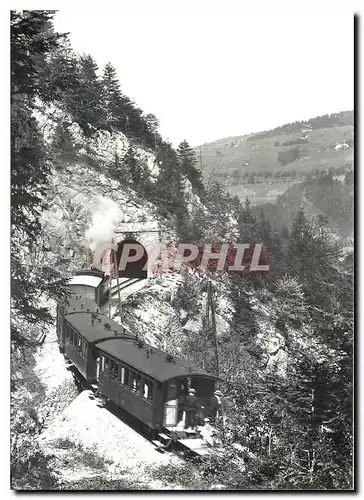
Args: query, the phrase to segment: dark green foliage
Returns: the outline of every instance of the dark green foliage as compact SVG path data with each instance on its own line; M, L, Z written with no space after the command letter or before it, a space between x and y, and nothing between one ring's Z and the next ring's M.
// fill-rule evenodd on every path
M182 217L186 214L186 210L183 196L182 185L183 178L178 163L177 154L169 143L162 143L156 155L156 161L160 169L155 188L156 202L168 212Z
M79 76L79 70L78 61L76 55L73 51L67 38L62 38L46 59L39 57L36 58L37 72L37 79L39 83L39 93L40 97L44 102L53 104L62 102L63 106L67 111L71 109L72 104L76 99L76 95L79 91L79 86L78 82Z
M190 146L186 140L185 140L180 143L177 149L177 153L180 167L183 173L190 181L194 190L201 196L204 194L204 186L201 173L196 167L197 163L196 154L194 150Z
M323 217L319 216L315 221L309 221L301 207L293 224L287 258L287 267L290 274L299 278L303 284L305 296L312 306L312 314L320 316L325 311L331 310L335 299L335 291L340 279L339 272L337 265L340 251L337 243L331 239L331 235L327 221Z
M54 33L53 28L52 21L55 11L25 11L20 12L18 11L11 11L11 66L12 96L22 94L33 97L39 93L41 89L38 84L38 71L36 61L40 60L44 61L48 54L58 46L59 42L65 36Z
M102 79L103 93L103 97L107 112L107 123L110 127L114 127L117 129L125 131L126 122L126 118L123 114L122 109L122 95L116 71L114 67L109 62L104 69Z
M244 203L244 207L240 210L239 215L238 221L241 237L241 241L245 243L249 243L257 237L257 231L256 220L252 212L251 203L247 196Z
M27 326L51 320L48 308L39 306L39 296L58 297L65 293L61 276L51 268L32 264L33 253L42 236L39 217L44 208L50 162L62 168L79 156L69 126L75 121L89 139L99 130L123 132L132 142L124 157L116 153L106 168L110 176L156 205L160 214L169 219L180 237L197 238L210 243L239 239L246 244L259 239L267 249L271 272L264 278L223 276L213 291L214 303L218 303L219 285L226 284L233 307L230 327L219 338L218 346L226 422L222 433L226 452L199 465L203 485L222 482L230 488L335 489L351 487L352 437L353 276L350 261L341 264L339 246L328 225L334 219L350 220L352 201L353 175L346 169L345 185L337 182L332 171L314 176L302 185L305 198L330 217L310 218L302 208L297 214L297 200L290 205L287 196L280 199L281 211L274 209L280 225L271 220L269 207L255 211L247 197L243 207L238 198L228 195L219 183L211 182L204 188L194 152L185 140L176 151L158 135L158 120L151 114L145 115L122 91L115 69L109 63L100 78L92 56L76 56L64 39L53 33L50 21L53 13L46 11L27 12L22 16L12 13L12 208L12 305L16 319L27 320ZM188 271L172 302L178 314L177 329L200 316L200 299L206 290L199 277ZM186 332L176 351L198 365L204 360L208 368L215 370L214 331L203 324L200 332ZM59 123L49 151L32 115L35 108L34 96L48 103L54 103L64 111L64 121ZM33 469L36 481L41 470L46 471L49 463L36 451L33 463L28 456L14 464L18 485ZM148 169L138 155L137 144L155 150L159 174L155 184L151 181ZM187 210L184 186L186 177L205 205L193 207L192 216ZM282 342L268 354L262 317ZM309 121L313 127L350 120L350 113ZM16 342L35 342L13 321L12 329ZM83 138L87 162L97 170L91 141ZM238 221L239 235L230 236L227 220ZM272 175L268 171L252 175L254 182ZM47 473L38 484L45 484L53 479ZM103 481L96 479L95 484L105 488ZM279 215L288 211L287 220ZM293 217L292 231L287 230ZM281 171L282 178L290 173ZM290 128L302 127L302 122ZM86 456L92 466L92 456Z
M301 154L301 152L300 148L296 147L294 148L286 151L282 151L278 152L277 159L277 161L281 163L283 166L296 160L300 158Z
M11 225L12 250L11 252L12 304L16 318L12 317L12 340L22 343L26 342L27 332L19 331L19 320L24 319L33 323L52 320L46 307L39 307L39 296L43 292L50 297L56 297L65 293L65 282L56 271L43 266L39 269L34 269L29 260L29 255L38 243L41 232L40 213L46 208L45 197L50 167L49 158L36 122L32 114L35 106L34 99L39 93L39 76L35 59L44 60L50 50L56 47L58 42L62 37L53 33L50 21L53 15L53 11L24 11L22 15L12 12L11 17L11 49L12 67L11 100Z

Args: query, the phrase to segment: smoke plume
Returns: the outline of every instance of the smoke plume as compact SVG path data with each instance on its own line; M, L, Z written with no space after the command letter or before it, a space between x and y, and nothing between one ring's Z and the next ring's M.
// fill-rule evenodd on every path
M90 226L85 232L85 236L89 244L91 250L94 251L98 245L107 241L114 237L114 232L117 226L123 219L123 215L120 208L113 200L102 197L100 197L97 204L92 212L92 221Z

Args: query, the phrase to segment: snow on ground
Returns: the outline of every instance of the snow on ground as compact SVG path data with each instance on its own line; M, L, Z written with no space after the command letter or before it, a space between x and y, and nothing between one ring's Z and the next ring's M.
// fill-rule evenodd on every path
M36 364L33 370L40 380L46 387L47 394L49 394L60 386L63 382L68 381L73 382L73 377L66 369L63 355L59 351L56 337L55 328L48 333L42 346L37 351L35 356Z
M146 488L157 489L162 489L166 486L160 481L155 481L150 471L154 466L178 465L182 460L171 453L160 454L151 443L106 408L100 407L94 399L91 391L84 390L66 409L39 437L39 442L44 451L56 456L57 468L61 475L61 483L66 484L102 473L105 481L120 479L127 482L130 486L144 484ZM80 454L81 449L86 455L91 451L93 458L93 464L100 462L98 466L90 467ZM76 464L74 460L75 456L79 457Z

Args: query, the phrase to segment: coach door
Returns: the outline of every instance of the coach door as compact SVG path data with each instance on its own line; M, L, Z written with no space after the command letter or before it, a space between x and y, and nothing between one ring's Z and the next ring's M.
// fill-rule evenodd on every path
M177 424L178 406L177 389L176 380L171 380L168 385L167 394L166 400L164 408L164 427L168 428L169 427L175 427Z

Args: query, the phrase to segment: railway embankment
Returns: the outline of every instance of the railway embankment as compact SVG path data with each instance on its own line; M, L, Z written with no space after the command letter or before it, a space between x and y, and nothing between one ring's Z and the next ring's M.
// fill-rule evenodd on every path
M74 400L39 436L38 441L45 455L52 456L52 465L59 473L58 481L60 489L77 489L84 486L92 489L92 483L104 481L106 487L117 483L127 489L163 489L172 485L153 477L151 470L157 467L176 466L182 462L181 458L171 453L160 454L151 442L98 402L91 391L85 389Z

